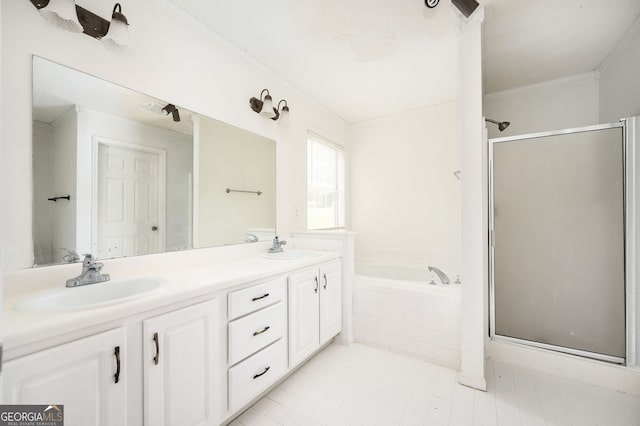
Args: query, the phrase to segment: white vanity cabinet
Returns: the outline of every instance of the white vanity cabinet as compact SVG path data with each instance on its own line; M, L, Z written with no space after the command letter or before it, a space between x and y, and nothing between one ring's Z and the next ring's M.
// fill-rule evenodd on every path
M342 292L341 263L336 261L289 276L288 280L289 296L289 367L292 368L305 359L325 343L341 331L341 296Z
M4 402L12 404L64 404L64 418L66 426L84 426L88 425L105 426L121 426L127 424L127 371L130 361L127 357L125 327L115 329L78 340L6 362L3 367Z
M217 300L215 299L143 321L143 362L144 384L144 425L151 426L212 425L217 424L217 406L215 361L218 355L216 323L218 309Z
M275 279L233 292L228 294L228 313L231 320L228 325L228 407L230 412L236 411L282 377L287 372L287 335L286 314L287 310L286 277L280 277Z

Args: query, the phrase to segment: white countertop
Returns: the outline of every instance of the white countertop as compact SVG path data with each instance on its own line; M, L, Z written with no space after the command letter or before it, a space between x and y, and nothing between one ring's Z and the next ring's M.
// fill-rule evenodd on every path
M166 270L160 272L152 271L142 271L117 277L124 279L139 277L157 277L169 281L169 285L138 298L102 307L50 313L23 313L15 310L15 305L24 299L43 291L42 287L34 290L25 285L26 292L14 289L9 292L5 291L3 318L3 344L6 352L47 339L103 324L206 295L215 295L239 285L246 284L324 262L339 258L340 254L333 252L322 252L319 256L294 259L268 259L258 255L238 259L224 260L216 260L205 266ZM109 273L108 264L102 272Z

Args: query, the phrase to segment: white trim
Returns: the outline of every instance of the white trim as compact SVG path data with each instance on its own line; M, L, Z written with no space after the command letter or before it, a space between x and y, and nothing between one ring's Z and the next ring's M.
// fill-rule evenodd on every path
M200 115L196 113L192 114L193 128L193 161L192 170L193 174L192 185L192 214L191 218L192 230L191 234L192 248L200 248L199 235L199 217L200 167Z
M457 377L457 382L462 385L483 391L487 391L487 383L485 378L480 376L476 376L464 374L462 372L458 372Z
M92 138L92 180L91 203L92 207L91 232L91 253L97 256L98 236L97 230L98 222L98 177L99 155L99 145L111 146L150 153L158 156L158 241L158 253L165 252L166 248L166 152L165 150L134 143L94 135Z
M596 71L588 71L590 72L581 73L566 77L550 80L509 89L501 90L484 94L485 99L489 99L500 97L506 95L518 94L524 92L528 92L534 89L539 89L562 85L569 83L590 79L595 80L599 80L599 73Z

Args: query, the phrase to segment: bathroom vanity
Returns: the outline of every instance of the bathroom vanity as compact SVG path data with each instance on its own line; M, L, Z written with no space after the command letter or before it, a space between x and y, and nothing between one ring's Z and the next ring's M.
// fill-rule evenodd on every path
M160 425L223 424L232 419L338 334L342 327L342 261L336 252L288 251L295 254L269 258L261 254L178 269L167 267L154 278L166 283L151 291L96 306L36 308L24 303L56 288L10 292L5 299L5 332L4 395L6 403L41 403L64 404L66 425ZM116 281L92 285L101 286L118 285ZM69 293L78 288L64 288Z

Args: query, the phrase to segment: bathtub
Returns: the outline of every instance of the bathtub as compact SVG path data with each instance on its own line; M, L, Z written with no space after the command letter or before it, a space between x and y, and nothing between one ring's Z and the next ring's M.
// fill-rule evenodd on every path
M428 284L431 276L426 267L420 268L413 266L393 265L357 262L355 271L353 302L354 339L359 342L457 369L460 363L460 300L462 288L461 284L437 285Z
M364 279L371 285L409 290L420 292L443 295L449 297L460 297L461 291L461 285L457 284L447 284L449 285L438 284L434 285L429 283L431 279L431 274L426 267L420 268L413 266L395 265L358 262L355 266L355 272L356 280L360 279ZM454 282L453 276L449 276L451 282ZM438 277L434 281L439 282Z

